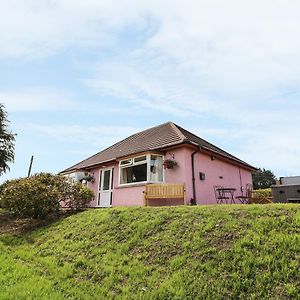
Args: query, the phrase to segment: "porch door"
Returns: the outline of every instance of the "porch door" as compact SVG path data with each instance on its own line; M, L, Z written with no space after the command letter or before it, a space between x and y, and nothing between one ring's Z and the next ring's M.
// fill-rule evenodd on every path
M110 207L112 203L112 188L113 174L113 170L112 168L108 168L106 169L102 169L100 173L100 180L98 197L97 206L100 207Z

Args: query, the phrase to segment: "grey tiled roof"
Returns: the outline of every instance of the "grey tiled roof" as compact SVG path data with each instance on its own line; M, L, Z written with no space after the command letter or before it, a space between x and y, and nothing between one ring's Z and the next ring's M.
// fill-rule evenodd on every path
M72 166L61 172L62 173L68 173L76 170L87 169L93 166L103 163L115 160L119 158L147 151L163 149L168 147L186 143L191 143L199 146L206 150L219 154L244 165L254 169L252 166L219 148L195 135L179 126L171 122L169 122L159 125L132 135L125 139L84 160Z

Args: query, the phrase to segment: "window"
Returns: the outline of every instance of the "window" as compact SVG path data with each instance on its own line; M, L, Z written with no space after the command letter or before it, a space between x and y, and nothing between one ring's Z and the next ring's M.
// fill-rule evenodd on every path
M134 158L134 163L143 163L147 161L147 157L145 156L142 156Z
M124 160L120 162L120 165L126 166L127 165L131 165L132 163L132 159L126 159L128 160Z
M148 154L143 156L136 157L132 159L128 159L120 161L119 165L120 171L120 184L129 184L141 182L163 182L163 157L160 155L152 155Z

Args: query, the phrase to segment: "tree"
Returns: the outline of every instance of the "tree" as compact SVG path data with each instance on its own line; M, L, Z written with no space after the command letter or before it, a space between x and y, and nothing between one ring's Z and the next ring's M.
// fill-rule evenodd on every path
M16 135L12 133L9 129L8 124L9 122L7 118L7 113L5 110L4 105L0 103L0 175L1 175L10 169L8 164L12 162L14 162L15 146L15 137Z
M253 184L253 188L256 189L263 189L268 188L272 185L276 183L276 178L274 174L271 170L267 170L263 168L264 169L259 168L257 171L252 174Z

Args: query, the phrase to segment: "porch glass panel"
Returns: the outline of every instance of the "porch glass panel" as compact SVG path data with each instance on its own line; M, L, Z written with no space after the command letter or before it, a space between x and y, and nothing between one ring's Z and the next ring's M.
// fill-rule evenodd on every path
M162 182L163 180L163 157L161 156L155 155L151 155L150 166L150 181L153 182Z

